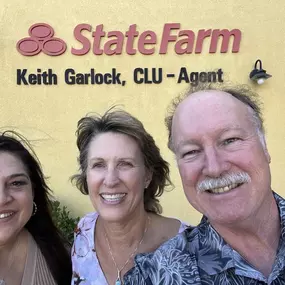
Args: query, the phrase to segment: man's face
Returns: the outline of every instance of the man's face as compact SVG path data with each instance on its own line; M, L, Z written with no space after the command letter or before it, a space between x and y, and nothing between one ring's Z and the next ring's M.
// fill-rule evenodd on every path
M271 192L270 185L270 172L269 165L270 159L265 146L263 146L251 113L247 106L227 93L219 91L202 91L191 95L180 104L175 112L172 127L173 143L184 190L187 198L194 208L208 217L212 223L229 223L240 222L256 215L261 208L266 203Z

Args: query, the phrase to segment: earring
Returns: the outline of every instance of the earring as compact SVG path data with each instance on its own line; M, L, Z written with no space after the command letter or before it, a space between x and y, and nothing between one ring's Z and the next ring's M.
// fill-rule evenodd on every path
M34 201L33 203L33 207L34 205L33 210L32 216L34 216L36 213L38 208L37 207L36 203Z

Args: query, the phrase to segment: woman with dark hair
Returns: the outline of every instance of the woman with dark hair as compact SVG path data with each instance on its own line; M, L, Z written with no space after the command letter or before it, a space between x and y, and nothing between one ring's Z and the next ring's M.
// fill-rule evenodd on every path
M19 135L11 131L6 131L0 135L0 285L59 285L70 284L71 280L71 264L68 252L65 247L64 241L52 220L50 212L50 202L49 198L50 190L45 181L43 173L40 164L33 151L25 140Z
M81 219L75 232L75 239L72 251L73 271L73 285L83 284L90 285L118 285L123 284L123 275L135 265L134 256L138 253L152 252L164 242L185 229L186 225L178 220L161 216L162 210L158 199L163 193L166 186L171 185L168 163L162 158L159 150L150 134L146 132L141 122L127 112L118 110L109 110L102 116L88 116L83 118L78 122L77 137L77 144L79 152L80 173L72 177L82 194L88 194L96 212L88 214Z

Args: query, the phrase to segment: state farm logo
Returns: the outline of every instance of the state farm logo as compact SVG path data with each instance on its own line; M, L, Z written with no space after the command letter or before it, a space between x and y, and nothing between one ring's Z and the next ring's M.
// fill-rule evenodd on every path
M41 51L46 54L52 56L57 56L63 54L66 50L66 43L62 40L58 38L54 37L54 29L49 25L45 23L36 23L30 27L28 32L30 36L19 40L17 44L17 48L18 52L25 56L33 56L39 54Z
M132 55L140 54L145 55L161 54L164 55L170 52L180 55L188 54L215 53L227 53L230 49L232 53L239 53L242 32L238 29L200 29L196 31L189 29L182 29L181 23L165 23L162 28L160 34L152 30L140 30L137 24L132 24L122 31L120 30L107 30L102 23L93 27L85 22L77 25L73 30L73 34L76 41L76 46L71 45L70 53L76 56L81 56L87 54L90 50L96 56L115 56L123 54ZM33 56L41 52L51 56L57 56L63 54L66 50L66 43L62 40L53 36L54 32L53 28L49 25L44 23L38 23L33 25L29 29L29 37L21 39L17 44L17 48L20 53L25 56Z

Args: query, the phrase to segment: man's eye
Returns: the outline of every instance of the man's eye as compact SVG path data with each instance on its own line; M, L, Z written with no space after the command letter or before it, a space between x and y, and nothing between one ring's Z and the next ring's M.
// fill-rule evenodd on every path
M183 157L193 156L199 153L199 150L190 150L192 151L188 151L183 154Z
M238 138L230 138L225 140L224 139L223 144L226 145L230 144L238 140L240 139Z

